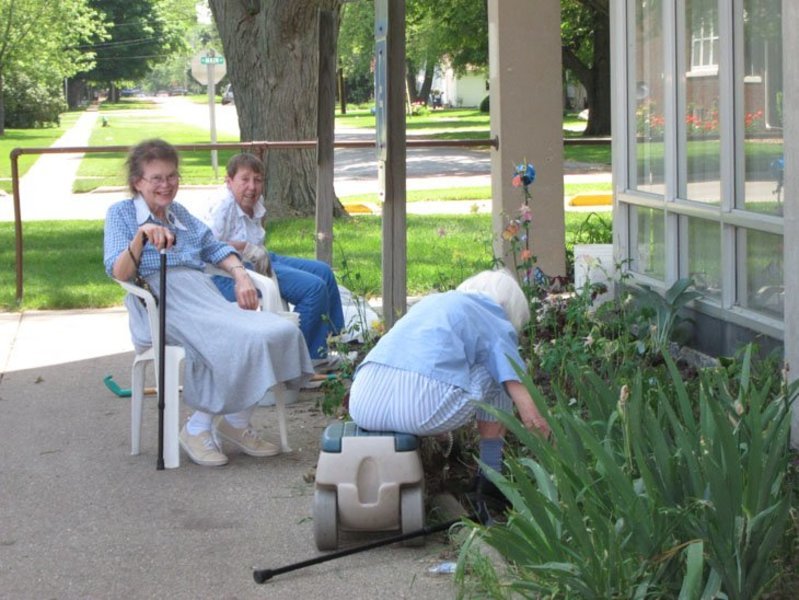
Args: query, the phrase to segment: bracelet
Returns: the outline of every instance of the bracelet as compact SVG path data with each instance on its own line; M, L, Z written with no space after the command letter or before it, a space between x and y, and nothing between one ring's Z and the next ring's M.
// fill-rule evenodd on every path
M235 269L242 269L246 271L247 270L245 266L243 265L236 265L230 268L231 272Z
M139 268L140 263L140 259L137 260L131 248L130 242L127 248L129 254L133 262L137 269Z

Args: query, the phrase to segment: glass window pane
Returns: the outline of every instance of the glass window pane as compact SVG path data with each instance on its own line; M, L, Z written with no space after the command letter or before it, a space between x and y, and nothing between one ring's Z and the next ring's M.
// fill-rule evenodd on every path
M682 119L678 126L679 180L679 197L686 199L719 205L721 197L720 173L719 86L718 66L716 62L718 38L718 7L714 0L685 0L686 7L684 41L685 49L679 84L679 108ZM697 52L697 48L701 49L701 56L692 56Z
M741 229L738 233L738 242L746 261L745 270L745 297L741 303L744 307L778 318L782 318L784 314L783 259L783 239L781 235Z
M634 244L630 250L630 262L629 267L631 271L662 280L665 278L664 211L642 207L630 206L630 219L629 219L631 230L630 240Z
M682 248L685 258L684 274L693 279L696 289L709 299L720 299L721 295L721 230L718 222L695 218L682 217L680 225L685 233L686 242Z
M743 78L743 114L739 116L744 120L738 124L744 138L745 172L743 209L764 213L782 215L783 152L782 109L783 94L782 63L781 10L782 2L778 0L744 0L744 70L739 76Z
M663 144L664 124L664 93L663 84L664 78L663 55L662 8L659 2L643 2L639 1L633 3L635 12L635 30L633 34L635 45L629 60L631 64L631 71L636 83L634 97L636 132L630 154L636 158L636 166L634 180L630 182L630 188L659 194L663 194L664 160Z

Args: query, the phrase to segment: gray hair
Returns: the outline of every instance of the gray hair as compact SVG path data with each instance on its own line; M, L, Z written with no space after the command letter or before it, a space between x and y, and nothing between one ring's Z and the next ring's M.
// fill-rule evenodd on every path
M135 197L138 193L134 184L143 177L145 165L155 160L161 160L173 163L177 169L179 162L179 157L175 148L167 142L161 139L156 138L143 141L132 147L126 160L127 176L129 188Z
M516 331L519 332L530 321L530 314L529 303L524 293L516 280L510 272L504 270L489 270L483 271L465 280L457 287L457 291L468 293L479 293L487 296L499 304L503 309Z
M226 168L227 176L232 179L240 169L245 168L250 170L254 173L264 176L265 174L265 168L263 162L256 155L249 153L241 153L233 156L229 159Z

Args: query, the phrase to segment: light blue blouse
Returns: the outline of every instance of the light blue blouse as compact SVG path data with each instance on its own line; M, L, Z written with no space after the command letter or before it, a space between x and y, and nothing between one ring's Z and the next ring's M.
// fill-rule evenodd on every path
M174 202L170 204L167 210L167 222L165 223L154 217L141 197L121 201L109 207L105 222L104 247L104 264L107 274L112 275L113 265L120 253L127 251L128 245L135 235L140 225L150 222L160 225L166 225L176 236L176 243L170 251L166 253L168 267L181 266L201 270L206 263L216 264L231 254L238 254L232 247L216 239L210 229L181 205ZM150 243L144 246L138 271L144 278L160 270L160 252Z
M518 349L518 338L516 332L501 306L485 295L451 291L426 297L411 308L376 345L365 358L362 364L372 362L418 373L439 381L467 389L470 384L470 369L475 365L483 365L497 382L520 381L512 364L524 365Z

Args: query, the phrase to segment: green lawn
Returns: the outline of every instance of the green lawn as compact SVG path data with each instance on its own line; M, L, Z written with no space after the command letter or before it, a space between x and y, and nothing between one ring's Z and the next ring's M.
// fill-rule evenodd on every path
M469 186L456 188L444 189L410 190L406 192L406 202L443 201L487 200L491 198L491 186ZM612 192L612 184L608 182L599 182L597 183L564 184L564 197L570 197L577 194L593 192ZM379 194L360 194L341 197L342 202L346 204L368 203L379 204ZM535 202L535 190L533 185L531 189L533 196Z
M117 105L113 105L113 110L107 113L103 104L98 121L90 137L89 146L131 146L146 138L158 136L168 140L174 144L201 144L208 143L208 132L204 129L180 123L175 123L171 118L149 115L138 110L120 110ZM101 186L125 186L124 163L125 153L103 153L101 154L87 154L82 161L73 188L73 192L86 192ZM220 183L224 174L224 168L219 169L219 180L214 180L209 150L195 152L181 152L181 175L183 184L201 184ZM235 151L225 150L218 153L218 164L224 166ZM238 142L234 136L220 134L217 138L219 142ZM108 125L102 126L102 117L106 117Z
M6 129L4 135L0 136L0 189L10 193L12 189L11 176L11 167L10 154L13 149L19 147L49 147L75 123L82 111L71 111L61 115L60 126L38 129ZM19 159L20 176L24 175L33 163L37 160L38 155L22 155Z
M22 306L16 307L15 249L13 223L0 223L0 310L59 309L119 306L124 295L120 287L105 275L102 263L103 221L34 221L23 224L24 254L24 296ZM492 255L491 214L469 215L408 216L408 294L420 294L453 287L468 275L491 265ZM381 221L379 217L366 216L335 220L334 266L340 281L356 293L369 296L381 295ZM269 222L268 229L268 247L277 253L308 257L314 257L314 218L296 218ZM573 237L587 217L584 213L566 213L567 244L571 244ZM604 218L609 218L610 212L603 212Z
M429 139L488 139L490 135L489 115L476 109L444 109L430 112L424 115L406 117L406 127L409 135L419 135ZM611 166L611 149L609 142L604 144L590 145L579 145L565 144L564 155L566 160L582 163L597 163ZM370 107L349 109L346 115L336 114L336 126L359 128L375 128L375 119ZM564 120L564 139L579 137L579 132L570 131L569 127L584 126L585 122L572 115L565 115Z

